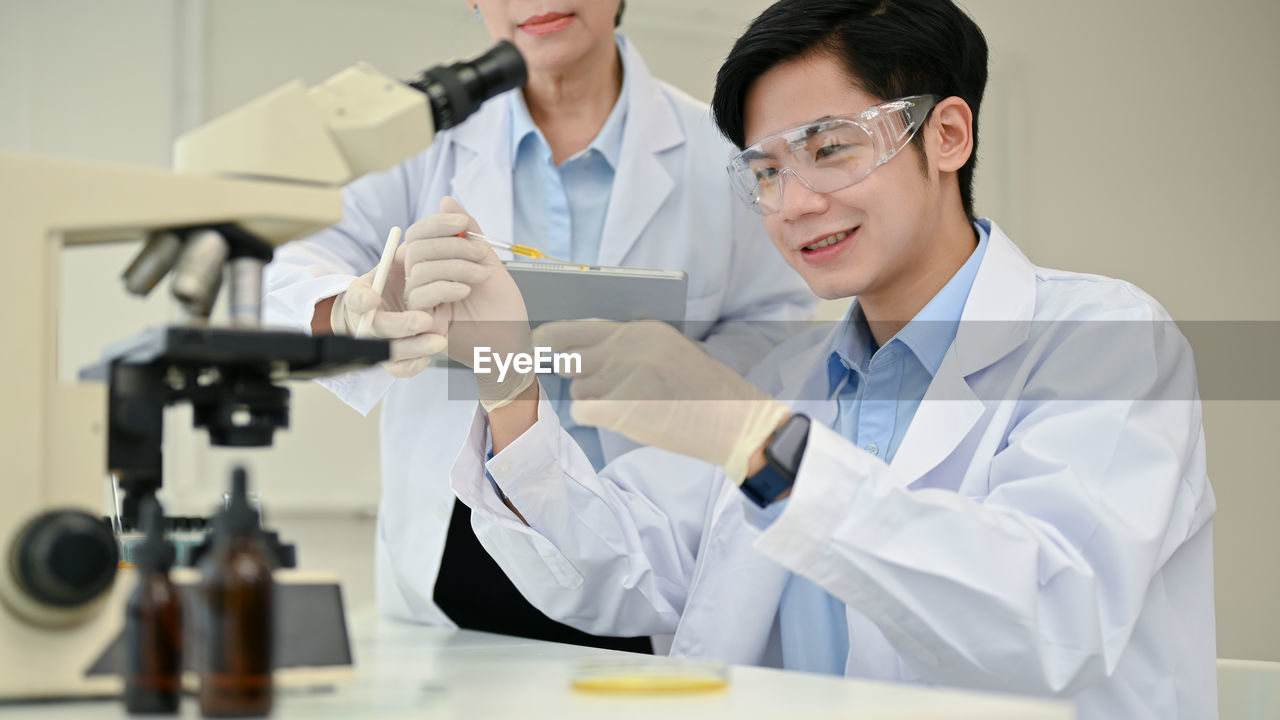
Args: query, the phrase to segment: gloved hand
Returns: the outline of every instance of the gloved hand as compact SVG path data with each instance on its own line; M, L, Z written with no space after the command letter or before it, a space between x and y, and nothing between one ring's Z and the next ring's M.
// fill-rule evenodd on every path
M476 349L493 356L511 357L514 353L531 353L531 344L527 310L518 288L490 245L483 241L457 236L467 231L481 232L478 225L452 197L444 197L440 206L440 213L414 223L406 232L405 251L405 298L408 309L429 312L435 317L434 331L446 334L448 356L474 369ZM522 373L509 366L502 375L494 362L487 362L488 372L475 372L481 404L487 412L506 405L534 381L533 371Z
M445 349L445 339L441 333L432 332L433 319L429 313L407 308L404 301L405 268L404 261L405 248L402 244L398 249L381 296L374 289L372 283L376 268L352 281L344 292L336 297L331 309L330 325L334 333L354 336L362 318L372 312L372 320L364 337L390 340L390 359L382 364L392 376L402 378L412 377L427 367L430 362L430 356Z
M752 455L788 415L788 407L757 389L731 369L708 355L702 347L666 324L652 321L625 323L591 320L542 324L533 334L537 346L549 346L554 352L575 352L581 355L581 373L566 375L573 378L571 415L577 423L611 429L638 442L694 457L723 467L728 478L739 484L743 481Z

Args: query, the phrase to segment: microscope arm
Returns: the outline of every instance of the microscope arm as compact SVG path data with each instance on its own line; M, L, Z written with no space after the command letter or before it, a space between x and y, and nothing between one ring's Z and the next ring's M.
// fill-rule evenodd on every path
M434 132L431 109L424 94L375 70L362 62L309 89L296 79L178 138L174 147L174 169L181 173L252 177L340 186L364 174L392 166L431 144Z
M383 75L367 64L358 63L308 90L300 80L289 83L179 138L175 143L174 167L177 172L251 177L329 185L343 185L364 174L389 168L432 144L434 133L452 127L474 113L484 101L502 92L524 85L527 77L524 61L511 43L504 41L472 60L431 67L407 84Z

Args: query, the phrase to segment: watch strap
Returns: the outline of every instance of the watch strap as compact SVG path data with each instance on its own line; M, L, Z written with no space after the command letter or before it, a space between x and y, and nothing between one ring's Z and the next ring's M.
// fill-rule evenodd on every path
M754 475L747 478L740 487L741 491L753 502L762 508L768 506L781 494L792 487L794 483L794 476L785 475L772 465L767 463L761 470Z

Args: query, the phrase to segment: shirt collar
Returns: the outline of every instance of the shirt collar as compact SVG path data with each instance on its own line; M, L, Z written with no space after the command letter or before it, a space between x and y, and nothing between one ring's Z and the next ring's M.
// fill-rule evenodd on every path
M588 146L573 157L577 157L594 150L600 153L612 168L616 168L620 159L623 132L629 101L629 91L631 70L626 61L626 39L620 34L615 34L615 42L623 69L623 79L618 98L600 131ZM510 139L511 158L517 158L520 147L531 136L544 159L550 161L551 151L549 145L533 120L521 91L517 90L508 95L512 121Z
M840 321L840 325L833 337L827 363L828 381L828 391L831 396L839 389L851 370L856 372L863 373L874 351L875 343L856 297Z
M978 220L973 224L978 234L978 245L963 265L933 298L890 342L898 341L910 349L931 376L935 375L956 335L964 307L986 250L989 236L988 220ZM865 368L876 348L863 312L855 299L841 321L842 325L833 338L827 365L829 393L835 394L851 369L865 375Z

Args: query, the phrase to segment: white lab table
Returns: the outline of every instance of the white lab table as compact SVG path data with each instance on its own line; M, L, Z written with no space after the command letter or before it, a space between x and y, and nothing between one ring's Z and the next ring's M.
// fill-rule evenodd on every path
M359 612L351 625L356 667L350 680L328 691L278 691L272 718L369 718L451 718L471 720L485 718L623 720L627 718L693 719L890 718L918 720L937 718L1068 720L1074 716L1070 704L986 694L859 681L811 674L741 666L730 667L728 689L697 694L663 695L594 695L569 688L575 664L584 660L637 657L626 653L536 641L470 631L457 631L396 622ZM128 718L118 700L0 707L0 718ZM182 718L200 717L194 698L184 698Z

